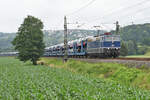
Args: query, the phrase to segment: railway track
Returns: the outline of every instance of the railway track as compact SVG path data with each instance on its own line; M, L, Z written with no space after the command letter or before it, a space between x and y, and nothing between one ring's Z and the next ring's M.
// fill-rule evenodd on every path
M150 58L122 58L124 57L116 58L84 58L80 57L82 58L68 58L71 59L84 60L115 60L113 61L117 60L121 60L134 61L150 61ZM50 58L63 58L61 57L47 57Z

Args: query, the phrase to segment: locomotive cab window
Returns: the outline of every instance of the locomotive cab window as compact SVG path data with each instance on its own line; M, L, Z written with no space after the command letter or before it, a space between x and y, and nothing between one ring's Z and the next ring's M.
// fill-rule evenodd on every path
M105 36L105 41L120 41L120 36Z
M120 36L113 36L113 41L120 41Z

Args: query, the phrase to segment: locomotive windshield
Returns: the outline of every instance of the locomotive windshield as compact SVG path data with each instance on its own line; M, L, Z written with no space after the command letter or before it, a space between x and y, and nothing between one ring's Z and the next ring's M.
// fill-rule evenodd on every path
M120 41L120 36L106 36L105 39L105 41Z
M113 39L113 41L120 41L120 36L114 36Z

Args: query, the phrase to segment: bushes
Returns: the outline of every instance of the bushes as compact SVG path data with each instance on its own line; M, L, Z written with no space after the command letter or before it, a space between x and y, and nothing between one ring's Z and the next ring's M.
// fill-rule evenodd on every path
M112 75L112 79L117 80L123 83L128 84L130 84L138 77L138 73L139 75L141 71L138 70L134 68L127 68L123 67L123 68L116 69L118 70Z
M150 73L150 70L147 68L143 66L142 65L139 69L135 68L129 68L124 65L119 64L115 63L89 63L80 61L70 60L64 65L59 65L62 66L67 69L71 71L83 74L85 74L96 77L103 78L107 78L107 79L116 81L123 84L136 86L141 87L146 89L150 89L150 88L147 88L143 85L142 86L139 84L143 84L143 81L142 79L141 81L141 75L145 75L146 84L146 86L150 86L150 81L148 81L148 78L146 78ZM51 62L51 58L50 60L49 58L49 62L54 63L52 64L56 64L57 61L55 62ZM139 80L138 84L135 84L135 80L136 81ZM54 59L52 59L52 61L54 61ZM60 62L58 59L58 63Z

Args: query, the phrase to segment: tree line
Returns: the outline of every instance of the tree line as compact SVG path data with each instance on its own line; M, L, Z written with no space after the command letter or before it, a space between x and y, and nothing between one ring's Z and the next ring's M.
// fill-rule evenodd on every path
M120 29L120 33L122 41L121 47L122 47L121 51L121 55L123 56L130 55L142 55L149 51L150 51L149 46L150 48L150 24L148 23L145 24L133 25L131 25L127 26ZM126 50L128 51L125 51Z

